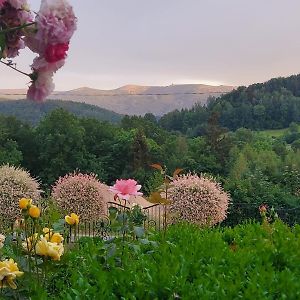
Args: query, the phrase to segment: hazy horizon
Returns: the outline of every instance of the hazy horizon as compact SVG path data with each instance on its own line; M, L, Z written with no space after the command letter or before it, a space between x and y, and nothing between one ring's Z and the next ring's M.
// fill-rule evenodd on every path
M69 56L64 67L54 75L55 91L69 90L85 86L105 90L113 89L126 85L166 86L172 84L198 84L238 86L267 81L274 77L298 74L300 69L300 42L297 38L300 25L298 14L300 10L300 2L296 0L264 2L257 0L246 2L235 0L220 1L216 0L189 0L185 1L173 0L153 0L149 2L137 0L88 1L70 0L78 18L78 29L71 42ZM0 82L0 89L10 89L25 88L30 80L0 64L0 72L5 75ZM27 72L34 55L24 49L16 61L19 68ZM28 0L35 12L41 4L39 0Z

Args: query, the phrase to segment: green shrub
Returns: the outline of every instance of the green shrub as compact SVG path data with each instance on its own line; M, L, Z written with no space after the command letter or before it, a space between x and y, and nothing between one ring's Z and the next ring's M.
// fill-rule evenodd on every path
M300 255L298 250L300 246L300 226L291 229L279 221L272 224L264 224L250 223L231 228L200 229L196 226L183 224L170 226L165 237L157 232L155 239L158 243L158 247L144 246L138 253L129 247L125 246L124 250L126 254L121 266L113 255L106 260L105 256L104 243L98 240L86 239L80 246L78 250L66 254L60 272L49 279L49 298L56 299L225 299L300 299L300 283L298 279L300 274Z

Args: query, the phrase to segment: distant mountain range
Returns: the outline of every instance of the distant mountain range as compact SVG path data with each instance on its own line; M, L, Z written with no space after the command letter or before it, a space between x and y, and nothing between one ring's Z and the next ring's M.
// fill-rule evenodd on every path
M34 125L38 124L41 119L54 109L61 108L79 117L83 117L94 118L103 121L108 121L114 123L120 122L123 116L114 112L92 105L81 103L69 101L53 100L47 100L41 103L37 103L32 101L26 100L0 100L0 114L8 116L14 116L18 119L30 124Z
M149 112L157 116L161 116L176 109L191 108L195 103L199 102L205 104L209 96L213 96L217 97L231 91L235 88L231 86L214 86L199 84L185 84L181 85L159 86L149 86L127 85L118 89L108 90L101 90L84 87L69 91L55 92L48 99L65 100L79 102L95 105L115 112L120 114L137 115L143 115ZM23 99L27 90L20 89L16 90L0 89L0 99Z

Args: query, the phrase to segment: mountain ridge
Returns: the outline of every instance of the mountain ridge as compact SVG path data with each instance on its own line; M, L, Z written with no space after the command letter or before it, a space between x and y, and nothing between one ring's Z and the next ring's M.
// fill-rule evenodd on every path
M54 91L48 98L48 100L58 100L80 102L98 106L115 112L120 114L135 115L143 115L147 113L152 113L157 116L161 116L175 109L191 108L196 103L205 104L209 96L213 96L217 97L233 90L236 87L222 85L218 86L214 86L202 84L174 84L166 86L146 86L130 84L118 88L109 90L104 90L87 87L81 87L66 91ZM0 89L0 99L15 100L25 97L26 90L22 89Z

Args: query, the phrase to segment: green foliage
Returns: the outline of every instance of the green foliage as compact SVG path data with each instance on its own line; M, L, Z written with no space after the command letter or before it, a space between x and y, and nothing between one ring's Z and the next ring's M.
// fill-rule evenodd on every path
M83 117L94 118L103 121L107 121L115 123L121 122L122 116L116 113L97 106L92 105L84 103L80 103L71 101L51 100L47 100L42 103L38 103L26 100L0 100L0 113L6 116L14 116L21 120L25 122L33 125L37 125L45 116L54 110L61 108L79 117Z
M202 107L198 104L191 109L183 109L180 111L176 110L165 115L159 120L159 124L164 128L168 130L179 131L190 136L195 136L202 135L208 123L209 117L217 111L220 115L220 125L231 130L236 130L242 127L248 128L254 130L287 128L291 122L299 122L300 112L300 95L299 91L300 75L296 75L285 78L276 78L262 84L254 84L247 87L239 87L233 91L222 96L216 99L210 98L206 107Z
M113 247L108 243L95 239L86 238L79 243L79 248L66 254L61 263L54 272L49 273L47 292L49 299L178 299L234 299L238 298L249 299L255 298L260 299L298 299L300 295L299 271L300 259L299 253L300 241L299 236L300 230L298 226L292 229L278 221L273 224L260 225L256 223L243 225L232 228L199 229L195 226L181 224L169 228L165 237L159 234L153 236L157 246L147 243L140 243L139 247L125 246L122 265L115 259L120 248Z
M284 173L288 170L300 170L300 151L297 146L298 127L293 123L283 136L278 138L244 128L240 128L235 132L228 132L220 123L222 116L218 117L218 113L213 114L205 119L207 123L201 130L203 136L191 138L181 134L168 133L160 127L153 116L137 117L125 117L121 127L94 119L79 118L61 109L50 112L35 128L12 117L0 117L0 161L22 166L30 171L32 175L41 179L45 190L49 190L51 186L58 177L78 169L85 173L95 173L101 181L110 184L118 178L136 178L142 184L144 194L149 195L162 183L159 174L155 176L148 165L152 162L163 163L169 171L180 167L187 172L207 173L219 178L221 182L226 183L225 188L234 194L234 203L252 203L256 205L267 199L276 207L279 205L289 207L298 205L296 179L286 180L290 175ZM215 100L211 100L206 109L212 109Z
M161 172L155 172L145 181L144 188L146 195L150 195L152 193L156 191L162 186L164 179L163 173L162 175Z

